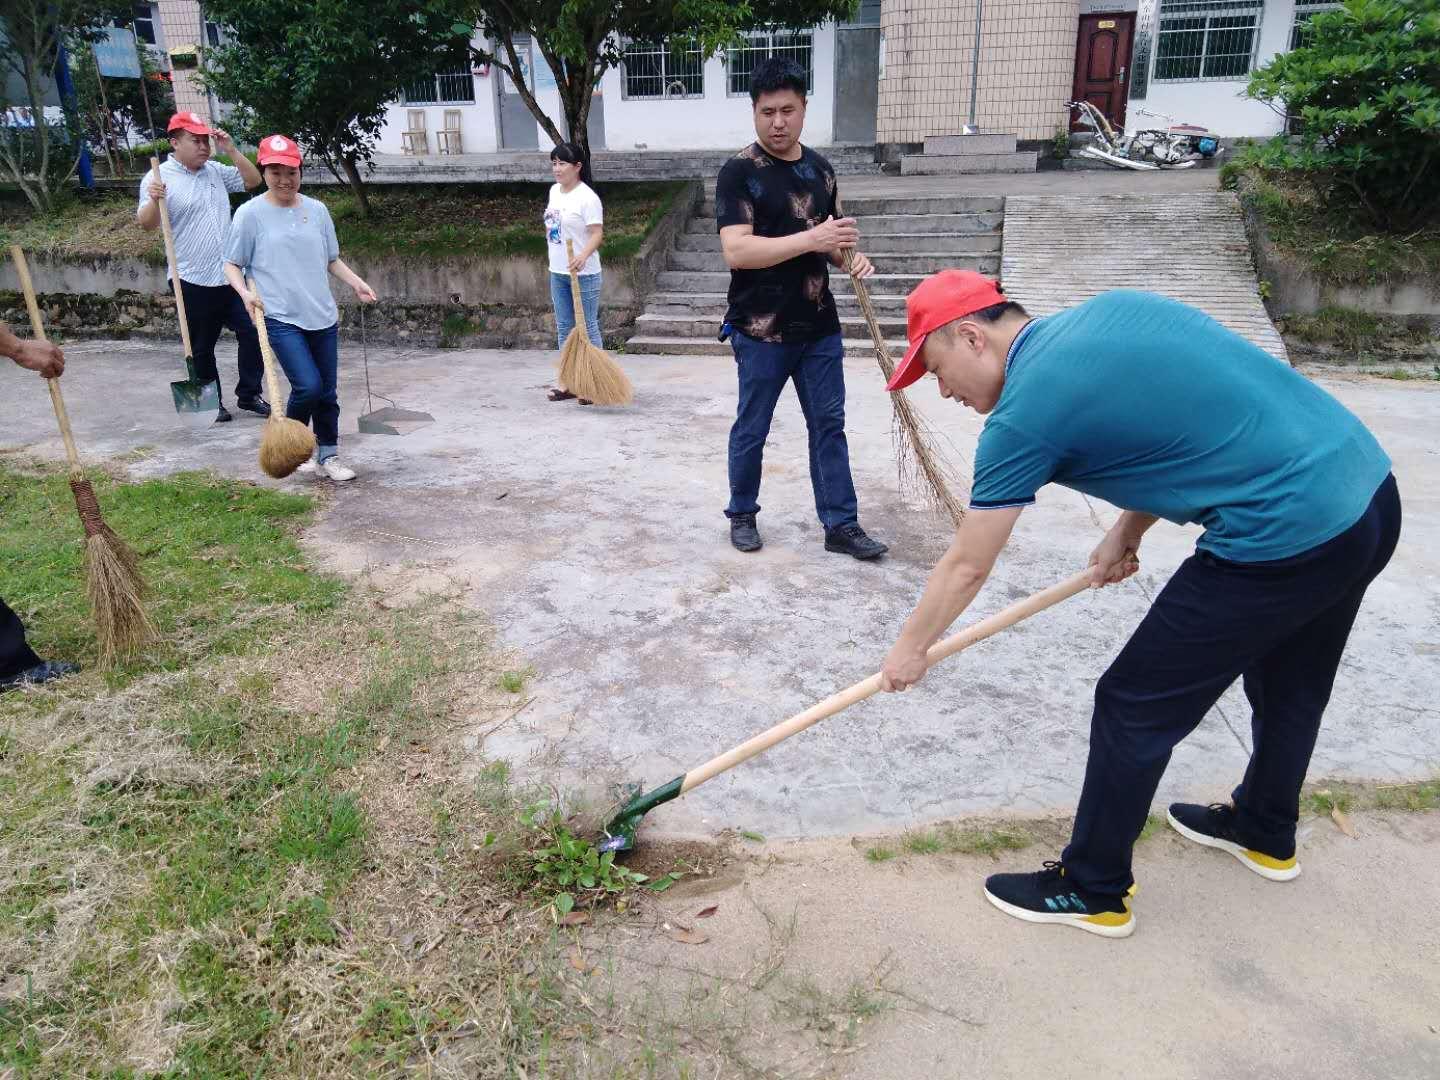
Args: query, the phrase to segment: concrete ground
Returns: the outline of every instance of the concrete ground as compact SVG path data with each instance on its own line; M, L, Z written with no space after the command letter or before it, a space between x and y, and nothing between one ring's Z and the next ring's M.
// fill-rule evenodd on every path
M343 455L361 474L353 484L320 488L332 497L313 532L313 543L336 569L369 572L384 588L454 592L495 620L503 641L538 672L530 704L495 731L477 721L468 746L570 787L632 778L655 786L875 670L948 539L944 524L896 494L888 402L872 363L849 361L849 440L864 525L892 546L891 556L869 565L824 552L809 489L803 422L793 395L782 399L767 452L761 554L741 556L727 544L725 446L735 398L731 364L682 358L621 357L638 387L635 406L614 411L545 401L553 357L539 352L391 351L374 359L373 381L408 407L431 410L437 421L401 439L353 434L364 398L358 351L347 343L342 359ZM1145 543L1142 573L1121 587L1083 595L952 660L914 691L861 704L651 815L647 834L706 834L732 826L779 839L898 829L971 811L1026 812L1073 806L1084 766L1092 686L1169 574L1191 549L1195 530L1160 526ZM1317 751L1311 775L1392 780L1430 777L1440 763L1440 461L1440 384L1326 380L1326 385L1371 424L1394 457L1408 513L1399 553L1362 610ZM72 346L64 388L82 450L92 462L147 446L127 467L137 477L202 466L265 484L253 457L261 426L253 417L195 432L177 423L165 384L177 375L177 348L153 342L90 342ZM1014 539L968 622L1081 569L1114 510L1053 487L1022 518ZM1233 690L1176 754L1160 795L1219 799L1241 775L1250 738L1244 699ZM0 370L0 447L58 459L62 453L41 380L8 366ZM914 399L952 441L962 475L981 420L923 390ZM313 482L295 477L280 486L301 491Z

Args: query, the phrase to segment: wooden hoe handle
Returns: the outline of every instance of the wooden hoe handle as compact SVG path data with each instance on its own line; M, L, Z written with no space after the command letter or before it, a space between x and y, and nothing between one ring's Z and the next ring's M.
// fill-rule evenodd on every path
M820 702L695 769L686 773L680 790L681 794L755 756L793 735L878 693L881 688L881 675L878 673ZM1089 587L1091 576L1087 570L1014 604L934 645L928 650L927 658L930 666L1075 595Z

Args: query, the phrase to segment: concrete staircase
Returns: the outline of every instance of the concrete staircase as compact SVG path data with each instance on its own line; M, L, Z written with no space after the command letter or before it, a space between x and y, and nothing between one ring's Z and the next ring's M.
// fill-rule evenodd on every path
M1015 134L983 134L930 136L924 140L924 152L920 155L906 155L901 158L901 175L947 175L993 173L1027 173L1036 171L1039 153L1032 151L1018 152Z
M843 195L845 213L858 218L862 239L861 248L874 264L877 272L867 283L884 336L896 361L905 349L905 297L926 275L947 267L970 268L995 276L1000 270L1004 200L1000 197ZM724 263L715 223L714 192L710 188L672 252L667 268L661 272L626 349L636 353L729 356L730 346L715 339L726 312L730 274ZM830 280L840 316L847 354L873 355L873 345L847 275L832 268Z

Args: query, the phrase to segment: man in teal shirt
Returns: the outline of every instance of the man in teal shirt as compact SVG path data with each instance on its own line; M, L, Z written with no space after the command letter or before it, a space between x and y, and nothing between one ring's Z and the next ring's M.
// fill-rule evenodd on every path
M1037 873L992 875L985 894L999 909L1026 921L1065 924L1113 938L1133 933L1131 855L1173 747L1189 734L1237 677L1254 710L1252 760L1229 805L1172 804L1167 819L1191 840L1229 852L1262 877L1283 882L1299 875L1295 844L1299 794L1344 647L1367 587L1388 562L1399 536L1401 509L1389 458L1361 422L1321 388L1194 308L1145 292L1115 291L1043 320L1032 319L987 279L969 271L945 271L924 281L907 300L909 351L887 387L894 392L933 372L942 395L989 416L977 446L971 509L881 669L884 689L904 690L925 676L925 652L978 594L1023 509L1051 481L1106 500L1124 511L1089 559L1094 586L1117 583L1136 571L1142 535L1159 519L1204 525L1196 553L1181 565L1096 688L1089 761L1070 843L1060 858Z

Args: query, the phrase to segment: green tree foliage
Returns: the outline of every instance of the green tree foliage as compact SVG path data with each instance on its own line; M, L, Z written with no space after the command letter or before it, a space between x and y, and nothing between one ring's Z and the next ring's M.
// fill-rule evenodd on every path
M231 122L237 131L253 138L279 132L294 138L306 152L318 155L337 176L349 182L365 215L370 212L360 168L369 162L390 105L406 84L433 73L437 66L465 55L470 28L454 28L462 8L452 0L420 0L399 5L388 0L206 0L206 16L227 29L231 42L205 51L203 79L209 89L238 108Z
M1287 115L1299 124L1298 140L1274 140L1253 157L1262 166L1308 176L1331 205L1355 207L1381 230L1402 231L1424 225L1440 212L1440 0L1352 0L1342 9L1313 16L1302 47L1279 56L1252 75L1246 94L1254 99L1281 103Z
M0 0L0 107L0 177L17 185L37 211L49 211L77 166L82 143L71 134L78 129L71 115L69 130L46 120L45 99L53 84L61 41L91 41L108 21L128 10L129 5L110 0ZM26 110L27 122L12 125L2 114L13 108ZM4 87L12 75L23 90L18 100L10 100Z
M164 138L166 125L175 108L172 84L162 73L149 51L141 48L139 57L145 81L142 89L141 79L106 77L102 95L93 51L82 41L71 48L72 77L75 84L79 119L88 142L93 146L104 146L110 154L118 155L127 145L123 134L130 129L140 134L140 144ZM147 117L146 96L150 110ZM153 118L154 128L148 126Z
M625 40L652 41L668 40L673 48L698 48L709 57L744 30L764 28L805 28L830 19L851 17L859 0L482 0L470 14L484 41L472 49L478 62L492 64L504 71L552 142L573 141L589 156L587 125L593 92L605 71L622 63ZM530 35L538 52L554 74L563 113L561 126L548 116L521 75L522 63L514 44L515 35Z

